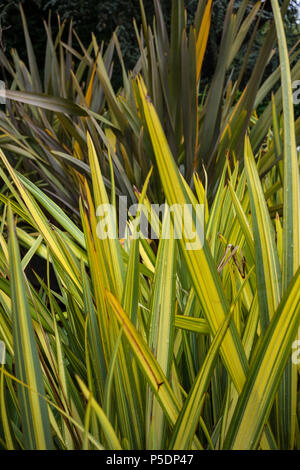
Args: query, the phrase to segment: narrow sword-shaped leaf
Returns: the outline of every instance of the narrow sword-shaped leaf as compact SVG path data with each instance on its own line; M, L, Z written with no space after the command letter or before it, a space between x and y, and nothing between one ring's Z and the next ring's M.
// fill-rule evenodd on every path
M163 371L169 380L171 364L173 356L174 323L175 309L175 287L176 257L174 233L173 226L168 224L168 218L165 215L162 228L162 239L160 240L155 268L150 327L148 343ZM165 429L165 417L161 408L151 393L148 397L147 404L147 417L149 421L148 426L148 449L158 448L164 447L163 436Z
M27 449L51 450L53 445L47 405L43 398L39 395L45 395L42 374L31 317L30 316L19 252L11 208L9 207L8 217L9 223L9 251L12 304L13 326L15 359L16 363L16 377L30 387L30 391L21 386L18 386L18 392L23 430L24 438Z
M299 166L297 155L295 131L294 114L292 90L292 82L289 58L286 39L283 22L277 0L271 0L278 40L278 44L280 60L282 97L284 128L283 162L284 174L284 178L283 193L284 197L283 208L283 251L282 255L283 273L283 279L282 292L284 293L287 287L300 264L300 189ZM290 362L287 366L283 379L279 389L278 404L279 434L282 448L293 448L295 439L297 399L297 367Z
M201 235L193 225L192 233L195 234L198 248L194 250L186 250L186 240L182 236L180 241L185 259L197 294L203 307L203 312L214 335L223 322L229 309L217 270L208 245L205 239L201 240ZM188 204L192 205L182 181L168 145L164 132L154 108L147 95L144 83L140 79L138 83L146 119L166 197L170 206L178 204L182 207ZM231 324L224 339L222 347L222 355L227 368L238 390L241 391L246 377L247 363L244 351L234 324ZM174 218L175 230L183 221L178 219L176 213ZM204 229L203 222L200 230Z

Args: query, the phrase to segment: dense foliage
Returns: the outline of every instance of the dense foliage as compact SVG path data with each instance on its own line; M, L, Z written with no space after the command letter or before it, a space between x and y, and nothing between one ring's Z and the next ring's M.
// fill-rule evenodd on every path
M0 110L0 353L0 449L19 449L300 449L299 327L300 319L300 177L299 170L300 118L295 118L291 83L300 76L299 45L295 39L290 49L286 37L289 27L285 22L290 1L271 0L272 16L262 25L260 20L269 7L246 0L227 2L225 16L220 16L214 28L212 11L223 3L210 0L197 2L193 19L186 14L183 0L173 0L171 16L164 17L161 3L154 0L155 22L148 18L141 2L141 22L135 30L140 53L132 71L126 68L117 34L102 44L93 33L85 45L69 23L46 21L42 62L37 60L33 45L37 32L29 25L21 5L20 12L26 52L0 50L0 62L7 89L0 91L0 97L6 99ZM131 208L126 213L126 231L119 237L114 233L120 219L116 212L125 195ZM171 209L159 214L151 212L149 232L141 234L141 219L154 204L166 204ZM210 78L203 71L211 40L218 42ZM119 61L121 86L112 87L113 61ZM269 59L278 49L280 65L268 70ZM254 48L257 60L249 69Z

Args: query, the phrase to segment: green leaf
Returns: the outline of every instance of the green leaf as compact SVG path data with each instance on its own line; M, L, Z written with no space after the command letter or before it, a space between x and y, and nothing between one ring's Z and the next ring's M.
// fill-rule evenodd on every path
M271 0L278 40L278 44L280 60L284 129L283 162L284 175L283 194L283 246L282 261L283 277L282 292L284 293L287 287L300 265L300 187L299 168L296 145L293 102L292 91L292 82L288 52L283 22L277 0ZM285 372L282 383L279 390L279 401L278 405L280 441L283 448L293 448L295 439L297 400L297 368L289 363Z
M195 236L197 249L191 250L186 249L186 244L189 240L187 234L183 233L180 242L182 250L194 287L202 306L204 315L213 335L223 323L229 309L217 269L206 240L202 237L204 228L203 220L199 221L200 227L196 230L196 223L191 214L190 222L192 226L191 231ZM163 186L169 206L176 205L182 208L186 205L193 208L193 202L189 197L173 158L160 122L153 106L147 95L144 83L140 78L138 83L144 111ZM238 390L241 391L246 377L247 363L243 348L234 324L231 324L225 337L221 349L223 358L227 368ZM182 227L182 222L179 211L174 210L174 226L179 234ZM191 209L193 213L197 212Z

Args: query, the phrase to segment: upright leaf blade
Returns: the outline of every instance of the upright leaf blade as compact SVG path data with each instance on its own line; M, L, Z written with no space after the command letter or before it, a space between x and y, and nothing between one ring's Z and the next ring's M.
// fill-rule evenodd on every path
M47 405L45 401L42 397L45 396L45 392L32 321L30 316L19 252L12 211L9 206L8 218L9 222L9 251L12 303L13 327L16 368L16 377L27 385L30 389L27 389L21 385L18 386L18 391L24 438L27 449L46 450L52 450L52 438Z
M299 268L271 321L264 337L259 347L253 363L250 369L245 386L239 398L224 444L225 449L245 450L256 449L273 404L277 389L286 364L292 353L292 344L298 328L300 316L300 268Z
M172 226L170 230L170 238L163 239L169 228L168 223L168 218L164 217L162 232L162 239L160 240L156 264L155 271L151 312L151 319L148 343L163 371L169 380L173 353L175 310L175 290L176 268L176 248L173 229ZM149 425L148 444L148 448L155 448L160 449L164 446L163 439L163 435L165 428L165 415L151 392L148 397L147 406Z
M253 233L255 244L256 266L257 286L262 328L264 333L279 303L281 295L281 275L277 250L275 244L275 234L269 214L263 191L252 152L249 138L246 136L244 157L247 176L250 199L253 225Z

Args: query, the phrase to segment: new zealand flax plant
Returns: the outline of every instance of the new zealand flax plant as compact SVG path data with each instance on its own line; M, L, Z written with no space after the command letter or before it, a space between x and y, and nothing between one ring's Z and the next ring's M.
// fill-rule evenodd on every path
M298 47L288 52L282 19L290 2L285 1L280 11L277 0L271 0L274 18L247 86L241 90L243 66L235 83L228 77L233 61L252 24L249 51L260 21L261 3L242 2L238 10L229 2L216 71L206 95L201 94L201 70L208 39L212 1L200 1L193 25L187 30L183 1L173 1L170 38L165 25L159 2L155 0L156 18L151 29L144 13L141 31L136 31L142 55L134 71L127 74L115 35L105 55L93 36L90 47L77 52L70 39L64 43L61 30L54 41L47 25L47 48L44 86L39 78L24 15L23 20L28 53L29 69L15 56L14 64L1 54L1 61L14 80L6 93L7 106L1 117L0 311L0 338L6 345L6 360L0 375L0 446L4 449L299 449L299 355L295 349L300 316L299 157L296 146L300 136L300 121L293 118L292 81L299 74ZM139 204L135 215L128 216L129 228L124 239L99 237L98 208L107 203L117 209L120 194ZM202 248L187 250L185 238L175 238L181 207L196 208L198 203L204 207L202 233L195 231L195 219L191 218L192 229ZM160 235L158 240L138 236L142 210L158 202L174 207L173 216L149 221ZM116 49L122 64L124 86L116 93L110 82L112 47ZM276 46L279 50L280 67L262 83L264 65ZM35 274L39 287L34 286L27 270L36 256L46 265L44 275ZM256 114L256 108L272 90L276 90L262 115ZM116 219L107 217L107 229L114 231ZM163 236L169 228L170 237Z

